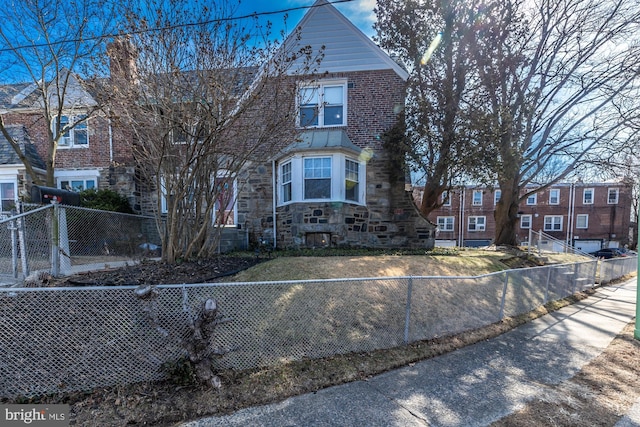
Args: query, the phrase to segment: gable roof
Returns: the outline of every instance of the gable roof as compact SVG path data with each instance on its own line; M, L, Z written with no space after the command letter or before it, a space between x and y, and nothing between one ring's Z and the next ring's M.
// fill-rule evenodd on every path
M296 51L305 46L311 46L313 54L317 54L324 46L324 57L319 66L318 73L331 72L345 72L393 69L404 81L408 78L408 73L368 37L332 5L325 0L317 0L296 27L300 32L295 31L287 37L284 43L285 48L292 52ZM302 58L295 63L290 72L293 73L303 67Z
M34 146L30 141L25 128L21 125L14 125L6 127L7 131L18 144L27 158L31 161L31 163L34 168L45 169L46 167L44 162L38 154ZM0 133L0 165L22 165L21 161L13 148L9 143L2 133Z
M0 86L0 108L9 109L41 109L43 105L41 85L31 81L32 83L24 83L12 84ZM85 88L81 79L66 69L60 70L60 79L68 78L65 89L64 101L63 108L70 109L96 106L97 104L93 96ZM55 94L55 80L48 83L50 93ZM54 94L50 98L52 107L57 109L57 100Z

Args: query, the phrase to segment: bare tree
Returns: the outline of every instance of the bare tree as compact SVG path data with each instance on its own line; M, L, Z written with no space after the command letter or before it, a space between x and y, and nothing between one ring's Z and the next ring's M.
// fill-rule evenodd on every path
M162 259L173 263L177 258L209 256L217 251L221 227L226 224L241 185L239 174L248 163L263 161L279 149L279 145L294 138L295 80L289 67L294 61L312 63L309 48L293 52L280 47L273 41L269 26L260 26L256 18L242 21L234 18L236 7L227 3L201 4L194 2L148 0L142 8L130 8L128 33L135 34L128 40L119 39L112 45L110 55L116 66L107 97L116 121L133 130L136 140L134 150L142 181L150 192L155 192L155 212L163 243ZM309 67L296 68L299 74L307 74Z
M5 83L25 83L20 91L13 96L13 105L0 112L0 130L22 161L30 178L39 184L41 179L21 148L20 141L16 141L7 130L12 112L16 110L31 112L46 126L46 185L53 186L57 149L62 138L73 128L81 126L99 110L99 105L84 95L82 80L78 75L95 75L100 72L92 67L97 63L94 59L104 51L103 39L99 36L109 33L114 24L112 3L98 0L24 0L6 5L0 11L2 22L0 29L0 39L4 47L0 51L0 78ZM67 120L68 116L76 119Z
M377 38L382 47L394 53L406 66L410 74L407 100L405 106L406 134L403 144L394 144L401 154L406 154L415 174L425 186L420 209L426 215L443 204L442 194L464 178L481 178L485 163L479 155L469 124L469 115L472 111L468 100L469 92L477 80L472 55L475 45L474 22L484 5L466 0L444 1L420 1L412 0L401 2L382 0L377 2Z
M479 111L476 122L481 143L495 162L496 175L501 191L501 199L495 209L496 229L495 244L517 245L515 230L519 203L532 193L547 187L571 174L595 154L602 155L606 147L618 150L629 144L628 127L631 118L638 115L624 100L638 99L640 49L637 43L640 12L636 2L628 0L609 0L602 2L587 0L537 0L532 3L513 0L494 4L479 18L486 23L477 38L476 57L481 84L475 95L474 103Z

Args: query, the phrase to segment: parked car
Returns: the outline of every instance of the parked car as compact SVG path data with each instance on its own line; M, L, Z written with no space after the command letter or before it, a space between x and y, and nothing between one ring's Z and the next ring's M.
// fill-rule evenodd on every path
M622 257L627 256L627 254L623 252L623 250L619 248L604 248L597 251L590 253L593 257L608 259L616 257Z

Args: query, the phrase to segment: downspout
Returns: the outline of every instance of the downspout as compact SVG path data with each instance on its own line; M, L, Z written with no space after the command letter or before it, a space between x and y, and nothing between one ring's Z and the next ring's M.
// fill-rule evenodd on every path
M275 160L272 160L272 207L273 229L273 247L275 250L277 245L276 242L276 234L277 236L276 229L277 225L276 214L277 192L277 188L276 186L277 182L276 177L276 164Z
M464 185L460 188L462 188L461 194L460 211L460 221L459 228L460 232L459 234L460 242L459 246L462 247L464 246L464 229L465 231L464 222L464 212L465 198L466 186Z
M108 118L108 128L109 148L109 161L111 165L113 161L113 138L112 123L110 118Z
M567 250L572 245L573 223L573 208L572 204L573 196L572 198L573 190L573 182L570 186L569 191L568 207L567 226L566 240L566 244Z

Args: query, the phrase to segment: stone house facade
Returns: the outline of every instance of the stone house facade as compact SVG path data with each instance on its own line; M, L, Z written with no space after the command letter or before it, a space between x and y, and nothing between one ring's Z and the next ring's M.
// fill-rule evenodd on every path
M282 141L281 149L247 165L235 178L234 188L237 192L230 221L225 224L226 249L245 248L265 242L279 248L334 246L370 247L433 247L436 226L421 216L405 186L404 175L391 163L382 143L382 135L393 127L404 104L407 73L326 0L317 0L298 25L298 35L284 41L323 50L323 59L313 81L298 80L299 103L294 125L299 136L290 141ZM104 111L98 111L63 138L56 160L55 186L62 189L111 188L128 197L135 211L152 215L162 197L161 190L144 182L138 170L144 160L135 158L133 150L134 139L131 132L114 125ZM24 130L25 141L43 160L46 156L47 127L32 89L24 85L9 85L0 88L1 112L6 123ZM8 159L0 167L0 183L14 188L9 196L18 199L28 194L29 177L18 178L21 168L15 159ZM77 81L75 100L82 99L89 108L95 103L92 93ZM73 120L83 114L76 101L63 120ZM44 173L43 163L38 163L38 173Z

